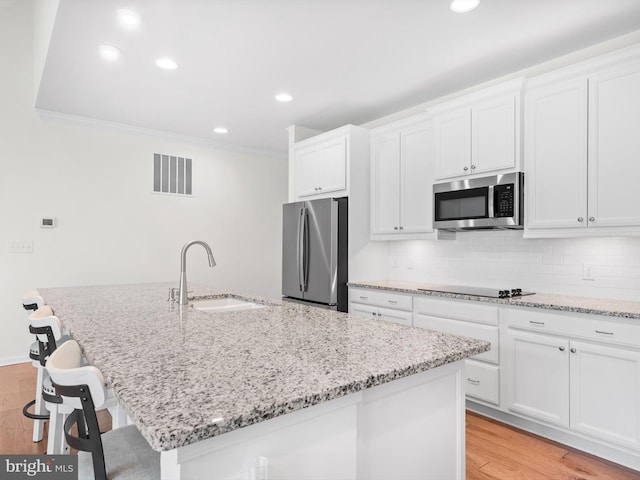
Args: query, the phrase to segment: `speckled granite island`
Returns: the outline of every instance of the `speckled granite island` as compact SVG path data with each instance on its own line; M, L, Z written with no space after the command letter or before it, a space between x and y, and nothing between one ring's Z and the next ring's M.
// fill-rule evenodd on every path
M212 314L167 302L167 290L175 284L164 284L38 289L78 342L91 363L101 369L124 410L156 451L162 451L162 478L295 479L464 478L464 390L460 379L464 358L489 350L488 342L383 322L296 304L249 298L263 308ZM194 298L224 297L232 294L192 285Z

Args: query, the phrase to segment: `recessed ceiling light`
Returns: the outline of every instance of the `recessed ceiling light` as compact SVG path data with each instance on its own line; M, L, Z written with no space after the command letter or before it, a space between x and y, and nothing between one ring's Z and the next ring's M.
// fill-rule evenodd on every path
M178 67L177 63L170 58L166 57L161 57L163 58L158 58L155 63L160 68L170 70L174 70Z
M118 9L116 12L121 23L126 26L132 27L136 26L140 23L140 19L139 15L135 12L131 10L127 9Z
M293 98L290 94L286 93L280 93L275 96L276 101L283 102L283 103L290 102Z
M476 8L479 4L481 0L453 0L450 5L451 10L456 13L465 13L470 11Z
M101 55L105 60L109 61L113 61L117 60L120 56L120 50L116 47L109 45L100 45L98 48Z
M228 129L224 127L216 127L215 129L214 127L214 132L218 134L224 134L228 133Z

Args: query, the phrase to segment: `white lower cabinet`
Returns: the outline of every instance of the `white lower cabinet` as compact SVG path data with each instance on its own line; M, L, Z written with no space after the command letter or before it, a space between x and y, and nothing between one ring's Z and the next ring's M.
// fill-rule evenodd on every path
M424 295L412 295L377 289L350 288L350 313L484 340L492 343L489 351L466 360L463 380L469 408L635 469L640 471L640 323L636 320L544 310Z
M469 359L465 361L465 375L464 379L466 395L493 404L498 405L500 400L499 391L499 384L500 368L495 365L491 365Z
M415 297L414 302L414 326L487 341L491 343L491 349L487 352L475 356L465 361L465 392L468 397L495 405L500 405L500 386L498 309L494 307L452 300L426 297Z
M507 368L507 410L562 427L599 440L640 451L640 351L611 343L605 344L587 341L592 338L598 341L603 330L601 326L592 332L584 328L573 330L570 326L579 324L577 317L567 317L566 331L562 332L561 315L526 312L523 316L508 326L506 332ZM526 325L523 318L534 328L549 329L554 335L538 332L524 331L517 328ZM611 322L609 337L613 337L617 329L615 322ZM517 311L508 311L509 316L518 317ZM583 319L587 326L593 321Z
M617 348L575 341L570 341L570 429L618 444L640 450L640 352Z
M405 295L386 292L378 290L367 290L350 288L350 302L349 313L363 317L379 319L409 326L413 325L412 298L410 295Z
M546 336L510 330L508 334L510 355L508 360L509 370L507 403L509 410L524 414L544 421L565 427L569 427L569 365L568 358L569 348L567 340Z

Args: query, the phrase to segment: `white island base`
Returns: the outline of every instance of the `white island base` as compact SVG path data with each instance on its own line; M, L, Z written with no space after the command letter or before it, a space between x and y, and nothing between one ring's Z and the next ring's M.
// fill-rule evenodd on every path
M462 383L465 361L459 361L339 398L169 451L161 453L161 472L163 480L209 478L235 480L344 480L465 479L465 430L464 391Z

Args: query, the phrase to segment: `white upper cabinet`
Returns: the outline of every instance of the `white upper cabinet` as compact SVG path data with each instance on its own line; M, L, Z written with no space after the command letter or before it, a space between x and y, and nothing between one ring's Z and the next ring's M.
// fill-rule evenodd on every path
M531 80L525 97L525 168L527 213L525 217L525 237L551 237L622 234L640 234L640 206L635 191L640 172L640 163L637 158L640 146L640 51L636 49L613 55Z
M527 92L525 104L525 192L528 208L525 218L529 228L554 228L558 227L581 228L586 225L587 213L587 79L579 79L561 82Z
M589 226L601 227L616 226L640 226L640 205L637 188L640 171L640 57L636 61L589 77L589 136L588 159L589 179L588 186L589 196L588 200Z
M294 199L299 199L349 196L350 166L352 156L361 154L368 151L368 146L363 148L363 143L368 142L368 136L363 129L351 125L318 135L294 144L293 149L294 173Z
M471 112L469 108L464 108L440 114L434 118L434 148L436 163L436 179L466 175L472 172L471 153Z
M441 180L499 171L514 171L519 167L520 117L520 103L522 80L518 79L435 107L433 121L434 133L435 179Z
M407 238L407 234L421 234L433 232L432 221L432 180L429 150L430 133L428 124L422 115L417 119L406 120L372 131L372 189L371 228L372 238Z

